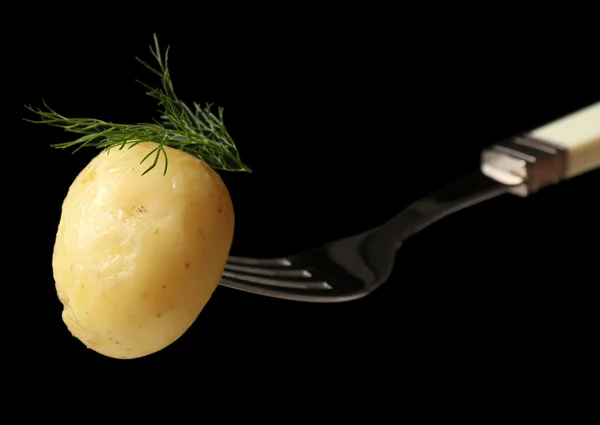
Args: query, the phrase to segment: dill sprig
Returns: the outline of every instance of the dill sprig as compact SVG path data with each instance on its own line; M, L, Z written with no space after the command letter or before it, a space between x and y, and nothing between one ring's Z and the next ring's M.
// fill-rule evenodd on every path
M25 120L34 123L40 123L62 128L66 131L82 135L78 139L68 142L53 144L53 147L61 149L76 147L75 152L84 147L92 147L109 150L116 147L122 149L127 146L130 148L142 142L155 142L159 145L142 159L142 163L154 156L153 163L145 170L143 175L156 167L161 156L165 158L164 175L168 168L168 158L164 147L167 146L181 150L197 157L215 170L252 172L241 160L238 151L224 124L223 117L223 108L219 107L214 114L210 103L203 107L195 102L192 109L178 98L174 90L168 66L169 46L162 57L156 33L153 46L150 50L158 66L154 67L136 56L136 60L159 77L161 84L159 88L155 88L138 80L147 90L146 94L158 101L161 121L154 119L154 123L121 124L90 118L68 118L53 110L43 101L44 109L27 106L25 107L40 116L40 120Z

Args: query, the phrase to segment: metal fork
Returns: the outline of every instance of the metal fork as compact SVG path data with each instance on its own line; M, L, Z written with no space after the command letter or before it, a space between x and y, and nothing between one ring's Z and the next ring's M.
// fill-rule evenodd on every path
M382 225L357 235L328 243L323 246L285 258L264 259L230 256L220 282L222 286L266 296L299 301L327 303L351 301L366 296L385 282L391 274L394 265L396 252L406 240L426 227L448 215L483 201L508 193L524 197L565 178L566 151L526 136L516 136L483 150L480 169L415 202L403 211Z

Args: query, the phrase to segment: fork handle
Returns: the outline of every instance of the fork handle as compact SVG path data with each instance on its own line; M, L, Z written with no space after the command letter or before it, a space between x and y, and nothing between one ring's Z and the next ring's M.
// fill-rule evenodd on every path
M526 196L545 187L587 172L600 167L600 102L598 102L519 136L513 137L496 144L483 151L481 169L485 175L502 183L514 185L511 193L521 196Z
M539 190L544 187L600 167L600 101L583 109L520 136L513 137L485 149L482 154L481 170L468 175L453 182L437 191L414 203L382 226L383 232L396 242L397 248L408 238L428 226L448 215L481 202L503 194L509 193L521 196L526 196Z

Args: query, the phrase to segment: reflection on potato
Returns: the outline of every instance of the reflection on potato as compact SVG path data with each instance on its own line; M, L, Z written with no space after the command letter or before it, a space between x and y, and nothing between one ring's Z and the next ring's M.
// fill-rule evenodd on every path
M233 206L227 189L217 173L200 160L179 150L167 148L168 170L164 176L164 157L155 168L142 177L153 156L140 165L140 161L157 145L149 142L120 150L114 148L108 153L103 151L85 167L72 184L64 201L53 256L53 268L58 296L64 306L62 317L72 334L93 350L110 357L128 359L144 356L165 348L179 338L196 319L218 285L232 242L234 226Z

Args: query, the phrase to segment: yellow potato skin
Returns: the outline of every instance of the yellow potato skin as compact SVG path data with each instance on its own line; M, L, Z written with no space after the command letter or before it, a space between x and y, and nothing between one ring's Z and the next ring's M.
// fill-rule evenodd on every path
M229 192L217 173L197 158L176 149L166 148L169 168L164 176L164 157L160 160L156 168L142 177L143 171L153 162L153 156L140 165L140 161L158 145L146 141L129 149L103 151L86 166L73 182L64 201L53 254L53 270L58 296L64 306L62 317L69 330L89 348L109 357L127 359L142 357L163 349L179 338L196 319L218 285L232 243L234 228L234 212Z

